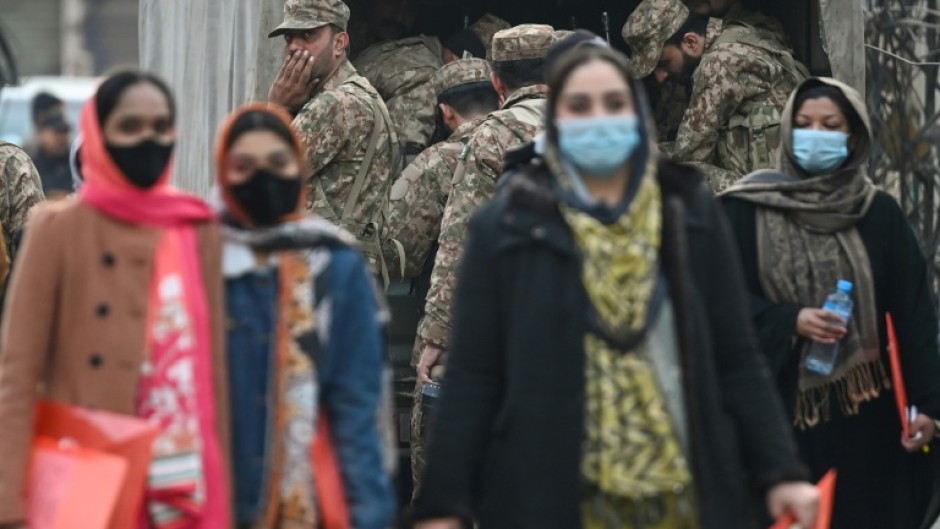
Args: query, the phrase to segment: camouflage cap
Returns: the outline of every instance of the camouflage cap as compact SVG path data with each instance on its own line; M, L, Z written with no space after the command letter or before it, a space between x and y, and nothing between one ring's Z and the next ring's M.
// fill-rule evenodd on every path
M623 28L622 35L629 46L631 51L630 63L634 74L638 77L646 77L654 71L662 56L662 50L667 40L677 33L689 17L689 8L679 0L644 0L629 17Z
M532 59L543 59L555 41L554 30L550 25L524 24L496 33L493 38L492 49L493 61L512 61Z
M438 96L447 90L462 85L483 82L490 82L492 70L487 60L475 58L459 60L446 64L435 73L431 81L435 91L435 95Z
M270 38L278 36L290 30L313 30L331 23L346 32L350 16L350 11L347 5L340 0L287 0L284 6L284 21L267 36Z
M492 61L492 43L493 37L497 32L511 28L511 25L506 21L492 14L487 13L471 25L470 28L478 37L486 50L486 58Z

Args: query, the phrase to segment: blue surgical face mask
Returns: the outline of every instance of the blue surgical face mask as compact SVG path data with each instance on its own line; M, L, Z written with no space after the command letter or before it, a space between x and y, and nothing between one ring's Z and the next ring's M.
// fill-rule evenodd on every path
M848 144L849 134L839 131L827 131L804 129L794 129L793 134L793 154L800 167L812 175L821 175L833 172L840 168L845 162L849 154Z
M610 178L622 167L635 151L641 140L639 121L635 114L624 115L557 120L559 148L562 156L585 176L596 178Z

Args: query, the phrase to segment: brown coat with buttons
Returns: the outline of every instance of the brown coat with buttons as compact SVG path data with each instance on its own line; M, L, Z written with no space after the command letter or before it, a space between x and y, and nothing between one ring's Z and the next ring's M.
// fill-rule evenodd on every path
M39 397L79 406L133 415L141 365L146 356L145 331L153 258L160 234L160 230L119 223L80 201L44 206L30 219L25 241L14 268L0 338L0 525L25 519L22 495L34 421L34 405ZM215 393L220 439L226 462L229 449L229 422L224 341L220 240L217 225L208 223L195 227L211 317Z

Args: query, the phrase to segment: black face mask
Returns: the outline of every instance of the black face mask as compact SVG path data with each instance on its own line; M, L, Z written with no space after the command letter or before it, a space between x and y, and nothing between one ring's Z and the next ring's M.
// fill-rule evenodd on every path
M142 189L148 189L154 186L165 170L173 151L174 144L160 144L151 138L130 146L117 146L110 144L106 146L111 158L129 181L135 186Z
M301 190L302 183L300 178L285 178L275 173L262 169L257 171L245 182L231 187L232 193L245 212L256 225L263 226L270 226L278 223L281 218L296 211Z

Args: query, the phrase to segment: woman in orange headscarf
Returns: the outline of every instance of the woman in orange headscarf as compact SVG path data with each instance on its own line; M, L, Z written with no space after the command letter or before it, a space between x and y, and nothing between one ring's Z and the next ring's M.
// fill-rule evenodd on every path
M320 519L326 528L387 529L395 512L391 484L384 469L377 421L384 359L380 330L383 314L368 267L350 235L322 219L304 216L304 150L285 112L262 105L250 105L237 110L226 123L218 138L218 179L225 205L223 267L225 278L229 352L229 378L234 414L232 426L236 526L280 529L315 526Z
M35 401L40 397L76 406L138 416L159 427L138 528L218 529L230 526L227 462L227 416L218 229L206 204L169 186L175 137L175 110L171 93L161 80L144 72L126 71L107 78L83 111L81 158L85 183L77 199L45 207L31 219L7 300L0 358L0 504L0 526L28 523L21 498L32 437Z

